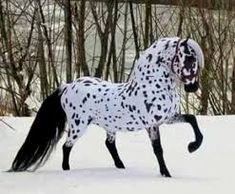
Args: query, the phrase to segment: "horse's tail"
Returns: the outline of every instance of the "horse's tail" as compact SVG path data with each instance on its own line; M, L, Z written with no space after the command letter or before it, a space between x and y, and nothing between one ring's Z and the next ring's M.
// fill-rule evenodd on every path
M28 135L24 143L18 152L12 164L10 171L24 171L31 167L35 170L46 162L53 149L62 135L65 127L66 117L65 113L62 108L60 99L63 92L59 89L58 89L44 100L41 106L31 127Z

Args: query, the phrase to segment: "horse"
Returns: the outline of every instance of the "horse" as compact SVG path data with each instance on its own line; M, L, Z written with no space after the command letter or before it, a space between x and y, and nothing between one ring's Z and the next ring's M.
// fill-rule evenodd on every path
M35 170L45 164L53 149L63 134L66 122L68 126L67 138L62 148L63 152L63 157L62 166L63 170L70 170L69 159L71 150L76 141L82 136L90 124L95 124L105 129L107 134L105 142L107 148L110 153L116 167L121 169L126 168L119 156L115 142L116 133L124 131L130 132L145 129L150 139L154 153L157 159L160 169L160 174L164 177L171 177L164 160L159 128L162 123L170 124L178 122L184 122L188 123L192 126L195 138L188 146L188 152L193 152L199 148L203 140L203 136L200 130L195 116L190 114L180 114L180 101L176 86L179 82L184 85L185 92L196 92L199 87L199 77L200 71L204 66L204 58L202 50L197 42L189 38L167 37L155 41L150 47L146 49L135 63L130 77L128 81L124 83L113 83L94 77L82 77L70 83L63 85L57 89L49 96L44 100L33 122L25 141L16 156L9 171L16 171Z

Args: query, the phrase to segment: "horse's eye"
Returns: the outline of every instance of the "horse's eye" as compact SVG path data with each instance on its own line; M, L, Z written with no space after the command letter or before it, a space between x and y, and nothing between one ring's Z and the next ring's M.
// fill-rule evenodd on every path
M184 64L185 68L189 69L193 67L192 65L193 65L196 60L194 56L185 56Z

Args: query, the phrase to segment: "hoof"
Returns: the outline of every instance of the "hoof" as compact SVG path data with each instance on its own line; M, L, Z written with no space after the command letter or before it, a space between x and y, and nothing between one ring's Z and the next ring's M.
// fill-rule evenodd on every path
M195 142L191 142L188 146L188 151L191 153L195 151L200 147L201 143Z
M171 176L168 170L166 169L162 170L160 170L161 175L164 177L170 178Z
M197 139L199 140L189 143L188 147L188 151L191 153L197 150L201 145L203 140L203 136L199 136L201 137Z
M124 164L120 161L116 163L115 162L115 166L120 169L125 169L125 168Z
M70 170L70 166L65 164L63 164L62 167L62 169L66 171Z

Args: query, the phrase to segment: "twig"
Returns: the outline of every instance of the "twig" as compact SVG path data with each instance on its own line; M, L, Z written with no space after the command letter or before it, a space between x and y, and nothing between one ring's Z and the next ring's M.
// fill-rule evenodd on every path
M1 123L2 122L7 126L14 131L16 131L16 129L14 128L3 120L4 119L0 119Z

